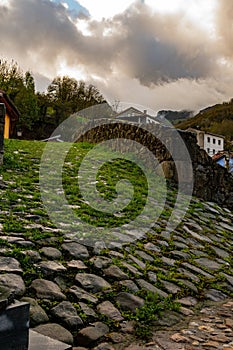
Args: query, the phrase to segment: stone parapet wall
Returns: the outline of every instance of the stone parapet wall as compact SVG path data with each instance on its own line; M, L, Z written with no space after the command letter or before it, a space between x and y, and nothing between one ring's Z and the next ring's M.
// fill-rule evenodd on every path
M183 139L185 143L190 154L193 166L194 180L194 195L207 201L213 201L219 203L217 204L225 205L231 209L233 209L233 176L228 173L226 169L214 162L211 157L209 157L207 153L197 145L196 140L192 133L182 131L178 130Z
M182 174L182 180L179 176L179 182L181 181L187 184L191 178L187 165L185 153L187 149L192 162L194 187L193 193L194 195L207 201L213 201L219 204L233 209L233 176L228 173L226 169L217 164L197 145L196 136L192 133L174 129L166 126L156 125L142 125L131 123L116 122L112 120L103 120L92 121L81 130L75 134L74 141L79 142L86 141L92 143L99 143L108 140L115 139L114 146L116 150L125 152L129 151L133 152L132 145L127 140L132 140L142 145L142 152L144 146L153 153L161 165L165 176L168 179L177 182L177 167L179 167L179 175ZM181 149L177 145L183 140L185 146Z

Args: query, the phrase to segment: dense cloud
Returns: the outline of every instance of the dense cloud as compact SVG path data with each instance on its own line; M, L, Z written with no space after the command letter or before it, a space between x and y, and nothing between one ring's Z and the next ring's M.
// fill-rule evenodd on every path
M0 5L0 11L2 15L0 23L0 46L3 57L15 59L23 69L31 69L39 77L46 76L50 78L54 77L62 63L82 70L89 80L97 78L94 82L112 99L130 100L156 108L190 108L197 109L209 104L226 99L233 96L233 90L228 84L231 77L231 62L233 51L233 29L232 25L233 5L232 0L219 0L219 4L216 14L216 33L212 36L189 20L184 12L163 15L152 11L149 7L141 2L136 2L123 13L109 19L104 19L100 22L87 17L83 18L83 11L75 19L63 5L46 0L10 0L10 5L6 7ZM85 22L89 34L83 34L78 25L81 21ZM38 77L39 84L43 81Z
M219 0L218 6L218 10L216 12L216 25L219 42L219 46L221 47L222 51L222 53L228 57L233 58L233 26L232 22L233 14L233 2L230 0Z
M16 60L20 63L22 59L26 61L26 64L33 65L33 68L38 67L54 71L55 65L60 56L69 54L71 50L71 42L78 42L78 34L72 22L68 20L66 9L62 5L57 5L49 1L25 0L20 1L16 0L11 0L9 8L5 10L0 23L0 29L1 35L0 42L1 52L8 56L16 57ZM1 7L0 12L2 13Z
M190 23L186 23L185 19L181 20L183 14L168 16L151 15L149 9L145 8L144 11L134 12L127 17L121 16L121 22L127 34L125 42L125 52L121 53L125 56L127 62L130 62L130 67L133 76L137 78L146 85L151 83L155 83L183 78L199 78L207 76L215 65L212 59L213 55L213 48L210 46L208 51L203 50L207 38L194 26L190 27Z

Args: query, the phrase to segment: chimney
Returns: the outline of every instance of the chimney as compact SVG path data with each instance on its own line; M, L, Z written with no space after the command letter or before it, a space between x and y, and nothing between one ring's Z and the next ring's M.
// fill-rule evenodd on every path
M145 116L147 114L147 110L144 110L143 113Z

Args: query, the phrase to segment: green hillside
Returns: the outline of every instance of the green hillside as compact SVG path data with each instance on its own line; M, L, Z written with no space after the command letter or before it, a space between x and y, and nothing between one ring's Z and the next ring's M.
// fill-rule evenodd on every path
M200 111L197 115L176 125L176 127L182 129L186 129L190 127L200 128L202 130L226 136L226 143L227 147L233 147L230 143L233 139L233 98L228 102L224 102L221 104L217 104Z

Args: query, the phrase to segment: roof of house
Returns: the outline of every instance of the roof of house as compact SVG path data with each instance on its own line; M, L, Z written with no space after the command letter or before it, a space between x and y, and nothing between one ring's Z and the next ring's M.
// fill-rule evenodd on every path
M224 159L226 155L230 156L230 158L233 158L233 152L223 151L225 150L221 151L220 151L212 156L212 159L216 161L222 159L223 157Z
M209 132L205 132L206 135L209 135L221 138L225 139L225 136L222 135Z
M140 115L141 116L145 116L152 117L152 118L154 117L148 114L144 111L141 111L134 107L130 107L120 112L115 115L116 118L120 117L121 115L126 113L130 111L134 112Z
M20 114L18 110L12 101L3 90L0 90L0 103L4 103L5 104L6 110L11 120L16 121L19 119Z
M202 133L206 135L209 135L221 138L223 138L224 140L225 136L217 134L216 134L209 132L205 132L205 131L193 128L189 127L191 128L186 129L186 131L197 133Z
M225 158L225 154L221 154L217 153L218 154L214 154L212 157L213 160L215 161L219 160L223 158Z

